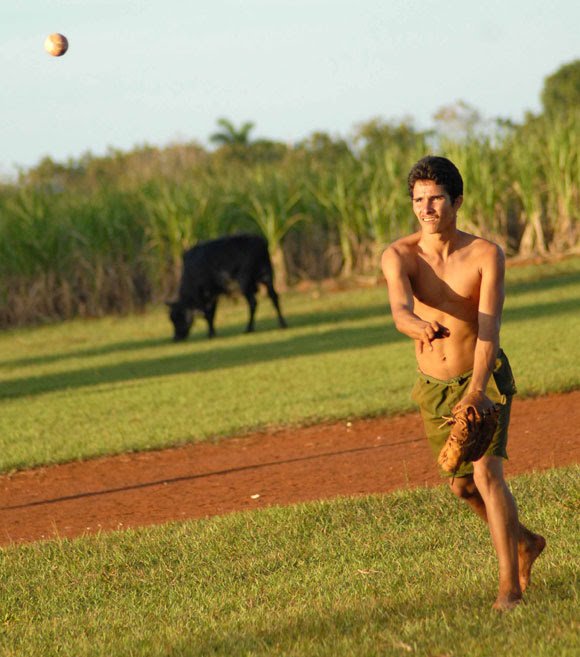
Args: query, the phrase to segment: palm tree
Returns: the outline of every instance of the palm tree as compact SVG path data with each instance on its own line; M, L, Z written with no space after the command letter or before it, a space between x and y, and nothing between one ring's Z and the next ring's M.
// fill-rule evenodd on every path
M252 175L253 190L238 196L238 203L259 228L266 239L268 243L279 289L284 290L287 286L287 273L282 243L284 237L296 223L305 220L305 216L300 209L301 191L295 187L294 181L289 181L275 171L268 176L262 169L258 169Z
M249 134L255 125L252 121L244 122L238 130L232 122L225 118L219 118L217 123L223 130L213 133L209 138L210 142L214 143L221 146L226 145L235 145L248 146L250 143Z

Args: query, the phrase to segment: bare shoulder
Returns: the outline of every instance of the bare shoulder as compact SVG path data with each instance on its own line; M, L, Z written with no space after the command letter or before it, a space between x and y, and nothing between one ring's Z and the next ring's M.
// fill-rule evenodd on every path
M503 269L505 266L505 255L502 248L496 243L481 237L471 235L466 233L465 236L466 251L470 260L477 262L480 269L492 267L495 268L499 267Z
M385 250L382 255L382 264L383 270L394 266L401 267L405 269L412 269L417 256L420 233L415 233L401 238L390 244Z

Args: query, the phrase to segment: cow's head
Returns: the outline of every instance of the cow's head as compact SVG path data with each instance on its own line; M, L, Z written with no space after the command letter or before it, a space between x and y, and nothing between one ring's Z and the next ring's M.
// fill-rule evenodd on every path
M167 306L169 307L169 316L174 328L174 341L178 341L185 340L188 336L194 321L194 314L193 310L189 308L182 302L177 301L175 302L167 302Z

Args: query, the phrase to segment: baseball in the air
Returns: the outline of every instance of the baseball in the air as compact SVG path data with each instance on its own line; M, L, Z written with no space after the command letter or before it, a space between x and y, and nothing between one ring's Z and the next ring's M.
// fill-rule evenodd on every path
M46 39L44 43L44 47L47 52L52 56L59 57L65 54L68 48L68 42L67 38L63 35L59 33L54 33L49 35Z

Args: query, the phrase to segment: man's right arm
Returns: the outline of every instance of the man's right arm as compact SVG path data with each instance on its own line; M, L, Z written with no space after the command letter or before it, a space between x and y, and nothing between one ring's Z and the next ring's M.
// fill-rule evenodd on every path
M408 260L409 256L405 256L394 244L384 251L382 258L382 269L387 283L392 316L397 330L418 342L421 354L425 348L433 350L432 341L442 336L443 328L437 321L427 322L414 313L414 304L413 293L409 273Z

